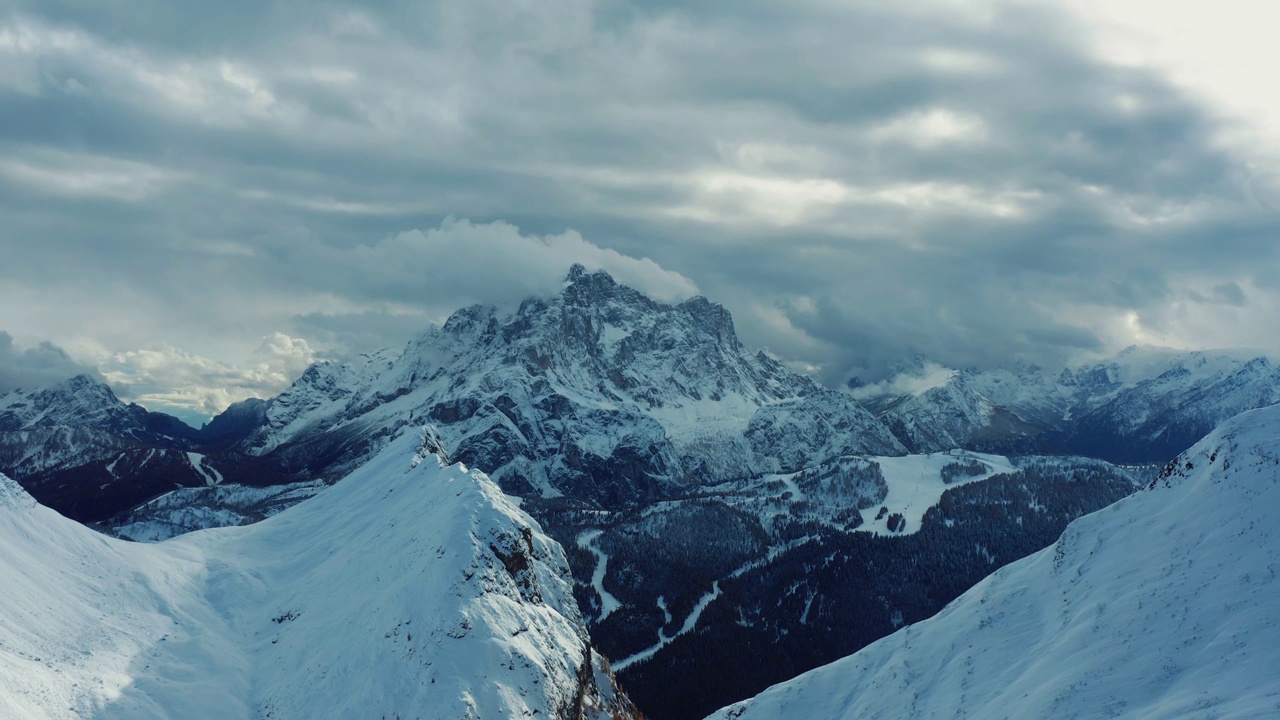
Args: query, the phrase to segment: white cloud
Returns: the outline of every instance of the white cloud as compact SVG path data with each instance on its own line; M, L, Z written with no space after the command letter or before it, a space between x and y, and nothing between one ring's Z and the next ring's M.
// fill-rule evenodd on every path
M25 188L65 197L88 197L137 202L153 198L185 179L184 174L149 164L97 155L46 150L23 157L0 158L0 178Z
M981 117L942 108L929 108L921 110L914 110L895 117L871 130L870 135L873 140L880 141L902 142L924 148L929 148L950 143L975 143L984 140L987 135L987 126Z
M290 384L314 359L314 353L305 340L277 332L264 338L251 363L239 367L191 353L167 344L112 354L99 364L102 374L121 398L138 403L149 409L172 413L184 417L208 417L219 413L232 403L251 397L272 397Z
M10 334L0 330L0 395L16 389L30 389L58 382L79 374L97 375L91 367L77 362L71 358L60 348L48 342L42 342L34 347L24 348L17 347Z
M864 399L885 396L920 395L929 390L943 386L953 378L957 371L932 362L925 362L919 368L901 373L881 382L849 389L848 393L858 399Z
M717 170L694 174L689 180L695 190L687 204L668 209L667 214L673 217L726 226L766 223L779 227L811 225L819 221L833 229L833 214L839 211L855 215L853 229L866 226L868 218L855 214L866 208L896 208L924 215L930 214L998 218L1019 218L1030 212L1043 194L1035 190L995 189L955 182L932 181L857 185L829 178L755 174L733 171Z
M1280 20L1280 7L1255 0L1221 0L1212 3L1151 0L1068 0L1067 4L1088 23L1097 50L1108 59L1123 65L1159 70L1184 89L1213 105L1219 113L1237 121L1223 126L1222 139L1248 157L1257 160L1260 150L1267 150L1270 175L1280 174L1280 99L1267 89L1274 83L1274 69L1280 61L1280 50L1275 42L1275 28Z
M453 309L471 301L495 304L516 303L531 295L543 295L558 290L571 265L578 262L590 270L604 269L621 282L662 301L678 301L698 293L698 287L684 275L664 269L649 258L629 256L591 243L572 229L556 235L526 235L518 227L506 222L477 223L449 217L436 228L403 232L375 243L336 253L329 258L328 272L339 273L349 281L359 283L359 292L390 301L429 303Z

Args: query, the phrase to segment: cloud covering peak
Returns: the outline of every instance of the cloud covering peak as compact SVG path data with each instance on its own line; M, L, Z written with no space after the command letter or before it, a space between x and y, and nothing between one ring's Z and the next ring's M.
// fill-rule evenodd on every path
M572 262L601 269L661 300L702 292L733 311L743 339L835 384L854 373L873 383L916 355L955 369L1024 361L1048 366L1138 342L1186 347L1257 346L1280 350L1280 213L1270 160L1221 141L1235 121L1156 70L1101 55L1093 27L1066 8L1014 0L693 4L624 1L327 3L304 11L288 3L96 5L18 0L0 14L0 220L8 236L0 269L0 317L17 338L54 341L80 357L131 357L127 382L175 402L184 389L139 379L147 352L166 357L176 383L197 356L222 367L256 368L260 339L281 332L326 357L396 344L469 303L507 304L554 289ZM217 393L186 404L213 408Z

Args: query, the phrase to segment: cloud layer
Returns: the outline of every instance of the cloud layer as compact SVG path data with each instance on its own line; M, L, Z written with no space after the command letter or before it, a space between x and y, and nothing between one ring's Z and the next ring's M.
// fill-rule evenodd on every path
M280 392L314 361L315 355L305 340L275 333L263 339L254 356L254 362L240 366L234 366L163 344L146 349L115 353L100 363L103 376L121 398L151 408L159 408L197 425L202 421L226 408L230 404L248 397L270 397Z
M1280 223L1271 171L1221 142L1228 123L1156 72L1099 59L1092 29L1064 11L1015 0L718 4L573 0L532 3L446 0L370 7L331 1L306 9L286 3L12 3L0 18L0 190L0 316L6 329L30 345L49 338L156 402L206 409L276 382L230 375L291 373L290 361L260 357L259 340L281 332L326 357L396 343L465 303L507 303L554 288L572 261L602 268L662 299L702 292L732 309L744 338L835 384L855 373L870 382L918 354L952 368L1020 361L1050 364L1140 341L1177 346L1248 345L1280 350Z
M46 341L34 347L19 349L7 332L0 331L0 395L19 389L31 389L55 383L80 374L86 374L101 378L95 368L74 361L60 348Z

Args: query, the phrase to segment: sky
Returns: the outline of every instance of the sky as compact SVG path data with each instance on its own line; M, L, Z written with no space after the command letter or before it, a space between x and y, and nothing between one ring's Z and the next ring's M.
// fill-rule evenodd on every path
M919 358L950 368L1033 363L1049 367L1143 343L1185 348L1248 347L1280 353L1280 105L1268 76L1280 59L1266 32L1279 18L1256 2L1175 3L1140 0L795 1L457 0L383 3L0 0L0 393L84 370L108 379L120 397L197 422L238 399L277 393L312 362L397 344L473 302L504 306L557 289L572 262L604 270L660 300L703 294L731 310L742 339L835 386L855 375L874 382Z

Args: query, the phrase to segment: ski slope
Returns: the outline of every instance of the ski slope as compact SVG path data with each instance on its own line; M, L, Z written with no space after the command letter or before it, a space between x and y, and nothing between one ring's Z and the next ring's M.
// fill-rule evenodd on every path
M158 544L135 544L102 536L35 503L16 483L0 475L0 716L8 720L91 718L98 720L366 717L445 718L570 717L582 706L587 717L630 716L626 702L615 694L605 661L593 652L571 594L570 575L562 550L482 474L434 462L413 462L418 436L410 430L346 479L315 497L256 525L200 531Z
M911 534L920 530L925 512L939 503L943 494L948 489L987 479L998 473L1014 473L1018 470L1003 456L972 452L945 452L893 457L875 457L870 459L879 464L884 475L888 490L886 497L881 504L861 510L863 523L857 530L881 534ZM988 470L980 475L957 478L949 484L943 482L942 469L950 462L978 460L987 466ZM899 533L889 533L885 518L876 519L880 507L886 508L889 514L896 513L903 515L905 525Z
M715 720L909 718L1280 718L1280 527L1280 405L1238 415L1191 449L1146 490L1072 523L1054 546L999 570L930 619L907 627L853 655L773 687L754 698L714 713Z

